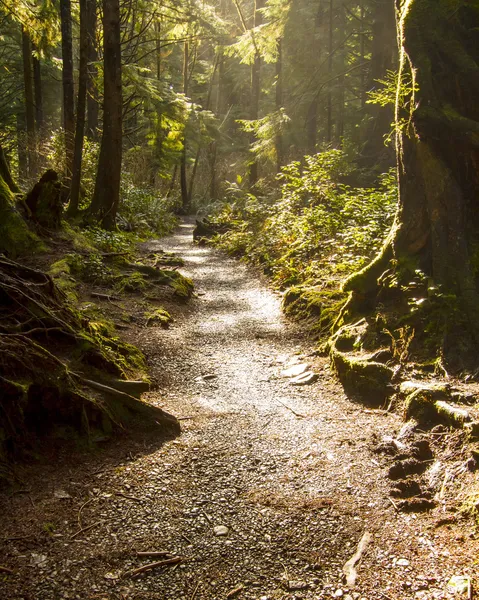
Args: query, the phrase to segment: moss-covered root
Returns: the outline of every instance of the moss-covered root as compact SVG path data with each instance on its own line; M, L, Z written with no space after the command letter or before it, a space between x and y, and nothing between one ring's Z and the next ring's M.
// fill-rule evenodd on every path
M381 406L393 393L394 389L391 383L394 373L393 369L381 363L370 361L361 356L357 356L353 353L347 353L341 352L333 346L330 353L331 362L334 370L342 384L346 392L370 406Z
M420 382L407 381L400 385L400 393L404 399L404 416L405 420L413 419L418 422L421 426L426 427L440 423L457 428L463 428L467 423L471 421L471 417L467 411L451 403L452 397L449 386L435 383L427 384Z
M134 278L142 280L143 285L139 287L145 287L147 280L155 285L167 286L173 289L173 294L176 298L187 301L192 296L194 289L194 285L191 280L175 270L163 269L159 269L149 265L138 264L134 263L130 263L125 266L134 271L119 282L118 287L121 291L129 291L128 282ZM138 285L133 287L139 289Z

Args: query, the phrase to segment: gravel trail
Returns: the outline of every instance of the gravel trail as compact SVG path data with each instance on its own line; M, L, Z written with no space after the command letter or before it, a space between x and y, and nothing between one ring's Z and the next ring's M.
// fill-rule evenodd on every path
M138 329L133 337L146 353L158 389L147 398L181 419L183 433L175 439L160 440L147 437L139 441L118 443L103 467L91 463L56 465L56 471L30 487L30 499L21 493L1 500L6 506L0 521L5 533L1 563L16 574L0 575L0 598L42 600L65 598L195 600L238 598L259 600L345 598L352 599L449 598L446 581L463 566L468 540L453 540L434 527L433 517L399 514L388 497L387 462L370 450L384 434L399 430L400 419L383 411L372 411L347 399L330 372L327 360L316 356L301 329L285 321L280 312L280 298L265 287L248 267L211 249L192 245L192 224L186 221L172 237L148 244L149 252L161 247L185 258L184 273L193 278L198 296L185 306L172 308L177 317L171 329ZM287 365L305 361L319 377L312 385L295 387L282 373ZM357 566L356 587L347 588L342 570L366 531L371 540ZM137 556L136 551L165 551L183 561L153 568L133 578L132 570L164 558Z

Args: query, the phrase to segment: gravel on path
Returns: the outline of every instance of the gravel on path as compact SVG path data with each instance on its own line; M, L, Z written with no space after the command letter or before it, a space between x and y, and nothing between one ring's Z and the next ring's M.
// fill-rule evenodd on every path
M176 319L171 329L137 328L131 338L145 351L157 389L146 398L181 419L182 433L177 439L161 440L146 436L141 441L118 443L104 464L62 462L40 473L27 492L2 497L0 565L14 572L0 571L0 598L7 600L93 599L196 600L235 598L257 600L346 598L359 599L453 598L447 584L451 576L472 574L477 542L458 528L437 527L437 515L399 514L388 496L387 463L371 450L375 440L398 431L402 424L396 416L351 402L332 376L327 360L317 356L300 328L287 322L280 313L280 296L270 291L247 266L216 251L192 244L192 223L186 220L174 236L146 244L150 253L161 248L178 254L186 260L183 272L194 279L197 295L189 304L175 309ZM356 586L347 587L343 569L367 531L371 537L357 566ZM281 372L296 363L304 363L320 377L309 385L296 386ZM160 563L138 574L135 570L155 562ZM148 557L137 552L161 553Z

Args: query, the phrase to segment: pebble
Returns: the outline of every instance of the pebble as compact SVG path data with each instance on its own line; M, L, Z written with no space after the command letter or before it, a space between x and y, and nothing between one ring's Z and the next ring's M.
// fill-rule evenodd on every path
M228 535L229 531L228 527L221 525L219 525L214 527L214 534L218 537L224 536Z
M396 565L401 566L409 566L410 563L409 560L402 558L401 558L396 561Z

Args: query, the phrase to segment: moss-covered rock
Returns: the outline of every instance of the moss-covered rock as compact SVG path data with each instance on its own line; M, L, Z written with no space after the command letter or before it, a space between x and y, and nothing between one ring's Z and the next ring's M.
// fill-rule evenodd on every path
M164 328L168 328L172 320L171 316L164 308L159 308L153 311L145 313L146 322L147 326L154 326L158 325Z
M347 392L360 399L365 403L369 405L378 406L382 404L390 397L394 390L391 383L394 373L393 369L381 363L367 360L364 356L341 352L333 345L330 352L331 362L334 370L341 382Z

